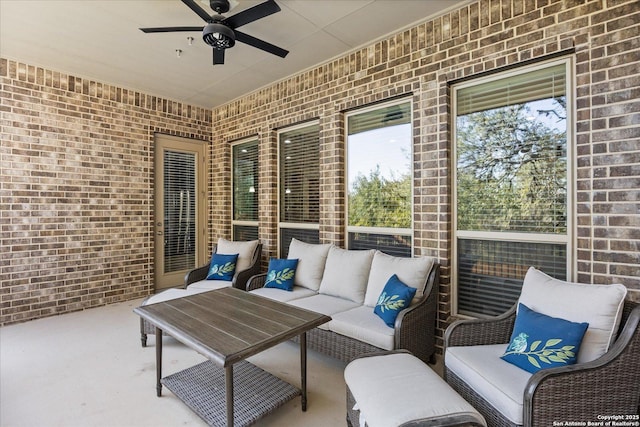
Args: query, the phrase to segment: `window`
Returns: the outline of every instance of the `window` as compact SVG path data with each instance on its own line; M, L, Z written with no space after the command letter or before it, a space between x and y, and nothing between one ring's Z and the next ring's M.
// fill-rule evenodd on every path
M348 204L347 221L348 245L349 249L378 249L391 255L412 257L412 148L411 103L405 101L347 114L347 184Z
M570 160L568 146L569 100L567 86L569 61L562 60L454 86L455 123L454 128L455 152L454 207L454 281L456 288L457 312L474 316L490 316L502 313L514 304L520 294L523 278L529 266L534 266L559 279L566 279L569 271L570 237L570 216L568 212L570 189L568 175Z
M254 240L258 239L258 140L241 142L232 146L233 190L233 216L232 223L234 240L243 241Z
M295 238L308 243L319 243L319 125L315 123L288 129L279 133L279 202L280 256L286 257L291 239Z

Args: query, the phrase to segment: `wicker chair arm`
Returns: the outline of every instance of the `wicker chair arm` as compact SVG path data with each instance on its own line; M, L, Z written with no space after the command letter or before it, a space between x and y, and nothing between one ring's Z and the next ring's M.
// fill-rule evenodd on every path
M529 381L525 390L524 401L524 425L537 426L549 426L556 422L571 420L599 422L598 415L623 415L638 414L640 409L640 358L637 354L640 350L640 304L633 309L616 341L606 354L591 362L541 370L534 374ZM567 394L561 390L571 393L571 399L561 398Z
M250 291L261 288L264 286L266 279L267 274L265 273L261 273L263 274L257 274L251 277L247 282L246 287L246 291Z
M417 357L427 363L435 352L435 332L437 317L438 287L439 285L439 264L435 264L427 278L423 297L416 303L401 311L396 319L394 328L395 332L394 340L396 349L406 349L412 353Z
M516 310L515 304L511 309L499 316L487 319L479 319L459 320L449 325L445 332L445 348L455 346L461 346L484 345L507 343L509 342L515 320Z
M185 287L195 282L200 281L206 279L209 268L209 263L191 270L187 272L184 279Z
M262 248L262 244L259 243L254 251L250 265L247 269L240 271L234 278L232 286L241 290L245 290L247 286L247 281L253 276L260 273L260 265Z

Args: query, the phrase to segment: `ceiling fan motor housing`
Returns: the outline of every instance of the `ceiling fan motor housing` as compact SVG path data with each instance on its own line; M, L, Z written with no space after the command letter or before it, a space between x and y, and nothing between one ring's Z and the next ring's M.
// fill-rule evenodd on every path
M205 43L211 46L215 49L226 49L235 46L235 35L233 30L220 21L225 18L219 15L213 17L214 21L210 23L203 28L203 39ZM221 18L219 20L215 18Z

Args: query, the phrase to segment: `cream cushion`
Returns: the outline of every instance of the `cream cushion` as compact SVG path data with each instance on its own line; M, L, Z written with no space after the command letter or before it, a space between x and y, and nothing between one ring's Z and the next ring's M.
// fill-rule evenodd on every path
M232 286L232 281L216 280L208 280L203 280L197 281L188 285L186 289L192 291L197 290L206 291L215 290Z
M288 259L298 259L298 262L294 279L294 284L300 286L316 291L319 289L323 274L327 257L329 250L332 246L331 244L311 244L305 243L293 238L289 246Z
M221 254L238 254L238 259L236 263L236 270L235 275L244 270L248 269L251 265L251 261L254 253L259 243L259 240L247 241L231 241L220 238L217 245L216 253Z
M485 345L450 347L445 350L445 365L449 369L515 425L523 425L523 404L525 388L532 374L499 358L505 351L507 344L497 344L493 345Z
M160 292L156 294L152 295L144 300L141 305L148 305L171 300L185 297L198 294L199 293L205 292L208 290L198 289L192 289L172 288Z
M404 258L391 256L379 251L376 251L372 262L365 295L364 304L371 307L375 307L379 297L389 279L393 274L397 274L398 278L405 284L417 289L413 301L417 301L423 296L427 278L436 260L432 257Z
M486 425L484 418L427 365L411 354L405 353L393 353L385 355L359 358L349 363L344 370L345 381L354 398L361 413L361 427L366 423L370 427L396 427L402 425L453 425L445 421L455 417L463 416L469 421L473 420L477 425Z
M292 300L286 303L294 306L309 310L329 316L332 316L337 313L351 309L358 306L358 304L348 300L328 295L317 294L313 296ZM328 330L331 321L318 326L318 328Z
M365 290L375 250L347 250L335 247L330 248L319 289L319 293L329 295L335 296L353 301L362 304L364 300Z
M249 291L252 293L267 298L281 302L287 302L292 300L306 297L316 295L316 292L310 289L300 286L294 286L292 291L285 291L279 288L265 288L263 287Z
M577 358L577 363L584 363L595 359L606 353L615 339L620 322L627 289L623 284L600 285L572 283L553 278L536 269L531 266L525 276L519 302L533 310L549 316L556 317L574 322L587 322L589 326L584 336Z
M332 315L332 319L327 325L329 330L338 334L361 341L382 349L389 350L394 350L394 345L395 329L388 327L384 321L379 316L375 315L370 307L362 305L352 309L334 314Z

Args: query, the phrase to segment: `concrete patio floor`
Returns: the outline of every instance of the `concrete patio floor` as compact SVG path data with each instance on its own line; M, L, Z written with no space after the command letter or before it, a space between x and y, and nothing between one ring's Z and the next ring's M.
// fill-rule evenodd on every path
M204 422L165 387L161 399L155 396L155 338L150 336L148 348L141 348L139 336L139 318L132 311L142 300L126 302L0 328L0 425L4 427L93 426L205 426ZM287 426L324 427L345 425L346 410L343 371L345 364L309 350L308 359L308 411L301 412L299 396L258 422L256 426ZM300 385L299 362L299 347L294 343L286 342L249 359L254 364L296 386ZM163 375L168 375L203 361L203 357L169 337L164 337Z

